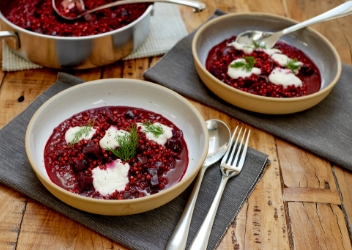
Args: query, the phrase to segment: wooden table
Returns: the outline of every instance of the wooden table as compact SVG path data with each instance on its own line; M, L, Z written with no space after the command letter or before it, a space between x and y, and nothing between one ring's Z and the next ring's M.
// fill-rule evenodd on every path
M268 154L271 161L262 178L224 237L217 249L351 249L352 193L348 183L352 183L352 173L345 170L321 158L260 130L243 123L220 112L194 101L189 100L198 109L205 119L215 118L223 120L233 128L239 123L252 129L250 146ZM124 247L75 222L35 201L5 186L0 185L0 249L125 249ZM188 30L192 31L205 21L218 8L228 12L265 12L285 16L300 21L310 18L343 3L342 0L319 1L313 0L253 0L249 1L237 0L205 0L208 9L195 15L188 7L179 7ZM56 81L57 70L49 69L37 69L15 72L0 72L0 127L2 127L28 106L36 97ZM120 61L104 67L89 70L68 72L88 81L103 78L130 78L143 79L143 72L157 62L161 57L126 61ZM313 26L311 26L330 40L336 48L343 63L352 64L352 16L342 18Z

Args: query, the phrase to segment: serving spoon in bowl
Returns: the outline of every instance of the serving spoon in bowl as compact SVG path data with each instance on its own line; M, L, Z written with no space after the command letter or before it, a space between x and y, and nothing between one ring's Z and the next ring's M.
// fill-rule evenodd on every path
M60 16L65 19L70 20L74 20L82 17L86 15L102 9L109 8L116 6L128 4L143 3L153 3L157 2L170 3L182 5L192 7L194 12L200 12L206 8L205 4L199 1L191 0L126 0L116 1L111 3L105 4L93 9L86 10L83 0L52 0L52 5L55 12Z
M352 13L352 1L348 1L326 12L315 17L282 30L277 32L268 32L252 30L246 31L239 34L236 39L236 42L243 44L251 45L256 44L262 47L272 48L281 37L287 34L317 23L330 20L341 17L346 16Z
M223 122L219 120L215 119L210 120L206 121L207 128L209 133L209 144L208 153L206 159L203 164L198 175L191 194L188 201L186 206L172 235L169 240L165 250L174 250L185 249L189 230L192 217L201 183L205 173L206 169L212 165L220 160L224 155L228 147L229 142L231 137L231 133L229 127Z

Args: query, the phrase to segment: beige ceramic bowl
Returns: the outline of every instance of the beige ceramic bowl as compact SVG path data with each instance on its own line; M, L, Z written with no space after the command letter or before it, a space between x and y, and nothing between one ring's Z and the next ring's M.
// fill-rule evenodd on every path
M127 79L105 79L85 83L65 90L56 95L43 104L33 116L28 126L25 140L26 152L33 169L42 183L54 196L73 207L87 212L105 215L126 215L144 212L161 206L175 198L189 186L196 176L208 152L208 133L206 125L201 115L187 100L178 94L164 87L146 81ZM77 113L85 110L103 106L128 106L137 107L159 113L172 122L183 131L189 154L189 164L183 179L177 184L156 194L144 197L128 200L103 200L85 197L71 193L59 187L49 179L44 166L44 147L54 128L66 119Z
M196 69L201 79L208 88L218 96L229 103L246 110L267 114L287 114L302 111L312 107L320 102L328 95L339 79L341 72L341 62L338 53L329 41L317 32L308 28L297 31L282 37L281 40L301 50L310 58L314 61L320 71L322 79L321 88L318 92L307 96L295 98L280 98L264 97L244 92L229 86L216 78L206 70L205 65L206 59L209 51L213 47L226 39L245 31L249 30L278 31L297 23L296 21L286 18L274 15L259 13L243 13L239 14L227 14L216 18L208 22L197 31L194 37L192 45L192 51Z

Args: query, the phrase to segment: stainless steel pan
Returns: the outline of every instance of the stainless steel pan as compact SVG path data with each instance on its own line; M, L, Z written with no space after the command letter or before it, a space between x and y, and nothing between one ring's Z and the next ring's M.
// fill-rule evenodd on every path
M150 5L143 15L135 21L124 27L110 32L96 35L81 37L59 37L40 34L26 30L15 25L5 18L6 11L13 2L13 0L0 0L0 39L4 39L11 50L20 56L32 62L46 67L55 68L62 68L83 69L96 67L109 64L123 58L128 55L142 44L148 35L150 26L150 17L154 5Z

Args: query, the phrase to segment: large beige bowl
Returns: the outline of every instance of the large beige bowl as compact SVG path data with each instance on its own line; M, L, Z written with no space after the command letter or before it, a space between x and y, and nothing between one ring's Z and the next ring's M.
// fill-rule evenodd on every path
M296 21L286 18L274 15L259 13L244 13L240 14L227 14L216 18L208 22L197 31L194 37L192 45L192 51L196 69L201 79L208 88L218 96L229 103L246 110L267 114L287 114L302 111L312 107L320 102L328 95L339 79L341 72L341 62L338 53L328 40L317 32L308 28L300 30L284 36L281 40L301 50L310 58L314 61L320 71L322 79L321 88L318 92L307 96L295 98L280 98L264 97L244 92L229 86L216 78L206 70L205 65L206 59L211 48L228 38L248 30L278 31L297 23Z
M206 125L201 115L187 100L178 94L164 87L146 81L127 79L105 79L85 83L68 89L59 93L43 104L33 116L28 126L25 140L26 152L33 169L44 186L56 197L69 205L84 211L104 215L126 215L144 212L161 206L175 198L189 186L196 176L208 152L208 133ZM128 200L103 200L85 197L71 193L59 187L50 180L44 166L44 147L54 128L66 119L77 113L85 110L104 106L128 106L137 107L159 113L172 122L183 131L189 154L189 162L187 170L182 180L177 184L156 194L144 197Z

